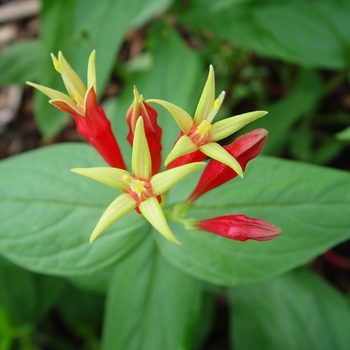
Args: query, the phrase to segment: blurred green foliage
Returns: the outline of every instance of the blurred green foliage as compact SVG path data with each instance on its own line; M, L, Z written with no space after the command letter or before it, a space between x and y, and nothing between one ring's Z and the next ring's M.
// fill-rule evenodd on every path
M177 224L171 224L183 244L180 250L153 232L145 221L130 214L107 230L93 246L87 243L88 236L104 207L114 198L114 194L102 185L78 178L69 172L70 168L103 165L102 161L88 145L56 145L5 160L0 163L0 238L0 349L126 349L202 349L213 318L211 307L215 294L224 290L216 286L226 286L232 322L230 330L232 349L289 349L346 349L350 341L349 311L343 297L329 285L305 269L293 270L318 256L335 245L350 238L350 214L349 141L350 2L346 0L196 0L190 1L42 0L39 39L13 43L0 53L0 85L22 84L27 80L64 91L60 75L53 69L49 54L60 50L82 78L86 75L87 58L94 48L97 52L98 91L126 159L130 159L130 149L125 140L127 133L125 113L131 102L133 84L147 98L167 99L192 113L196 105L210 64L215 67L217 90L227 90L225 102L218 118L264 108L270 114L245 129L265 127L270 133L262 156L250 164L244 181L238 179L203 197L189 214L198 217L223 215L233 211L263 218L281 226L284 232L277 240L265 243L228 241L202 232L189 233ZM62 129L66 116L47 103L47 97L35 91L35 119L44 138L52 137ZM163 129L164 152L168 153L179 132L173 121L164 111L159 111L159 121ZM197 179L194 175L189 183L175 188L169 195L169 205L184 198ZM111 81L121 87L119 95L106 98L104 92ZM318 165L333 166L344 170L328 169ZM132 54L131 45L137 45L137 54ZM269 156L292 158L293 162Z

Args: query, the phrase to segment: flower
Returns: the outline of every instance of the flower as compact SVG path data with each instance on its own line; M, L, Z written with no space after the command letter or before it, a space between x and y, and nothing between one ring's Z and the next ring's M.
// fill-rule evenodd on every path
M156 174L159 170L161 165L161 155L162 147L161 140L162 130L157 122L157 111L145 101L142 95L139 95L137 88L134 86L133 92L134 94L134 99L132 104L128 110L126 119L129 127L129 133L127 139L131 146L133 145L134 133L136 125L137 119L141 116L144 122L144 127L147 141L151 156L152 162L152 174Z
M268 133L266 129L257 129L239 137L229 145L224 146L225 150L235 158L237 159L243 171L245 170L247 163L258 155L261 151L266 141ZM237 176L237 172L236 172L226 165L214 159L211 159L205 168L198 182L196 187L186 201L188 203L192 203L205 193L223 184Z
M179 157L194 152L198 150L209 157L227 165L242 177L243 174L242 169L238 161L216 142L229 136L251 122L265 115L268 112L262 111L256 111L235 116L213 123L212 122L222 104L225 94L224 90L215 100L215 86L214 71L212 66L210 66L209 73L193 119L188 113L179 107L166 101L157 99L150 99L146 102L156 103L166 108L173 117L183 133L179 138L171 151L165 161L165 166ZM196 157L191 159L192 162ZM188 159L183 160L188 162Z
M63 93L28 81L27 84L37 89L45 94L51 99L49 102L61 110L72 115L75 120L79 134L83 136L100 154L110 166L123 169L126 169L125 164L120 149L111 129L110 121L107 118L102 107L97 104L96 85L95 52L94 50L89 58L87 79L88 83L86 88L83 82L65 59L60 51L57 59L52 53L51 55L55 69L60 73L68 93L68 95Z
M151 225L170 241L179 244L179 242L172 233L168 225L160 204L160 196L166 192L177 183L193 172L202 167L204 163L194 163L188 164L153 175L151 175L152 167L150 153L144 129L143 117L139 117L136 124L134 136L132 156L132 173L127 172L126 170L113 168L76 168L71 171L98 181L117 189L123 191L108 207L100 219L92 233L90 238L90 242L94 241L103 231L113 223L132 210L137 209L149 221Z
M244 215L238 214L236 215L229 215L198 221L193 224L196 228L216 234L234 240L245 241L249 239L260 241L264 241L273 239L279 236L283 232L280 228L272 224L260 219L250 218Z

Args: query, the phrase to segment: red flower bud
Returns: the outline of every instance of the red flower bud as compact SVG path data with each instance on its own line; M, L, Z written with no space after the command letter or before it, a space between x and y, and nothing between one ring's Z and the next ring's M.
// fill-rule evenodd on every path
M260 153L266 141L268 133L265 129L257 129L239 137L229 145L224 147L239 163L244 171L248 162ZM186 201L191 203L207 192L223 184L237 176L237 173L228 166L216 160L211 159L202 174L195 189Z
M237 215L228 215L199 221L194 225L199 229L213 233L234 240L245 241L249 239L260 241L264 241L273 239L280 235L282 232L280 228L265 221L260 219L250 218L244 215L239 214Z
M127 139L131 146L133 145L134 133L136 125L137 119L141 116L144 122L144 128L147 141L151 156L152 162L152 175L153 175L159 172L161 164L161 155L162 147L161 140L162 130L157 122L157 111L146 102L145 101L141 94L140 96L135 86L134 88L134 100L132 104L128 110L126 119L129 127L129 133Z

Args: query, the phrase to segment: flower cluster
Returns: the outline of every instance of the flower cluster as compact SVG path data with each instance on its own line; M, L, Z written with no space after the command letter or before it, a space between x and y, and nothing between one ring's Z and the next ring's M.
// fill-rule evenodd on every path
M221 146L218 141L223 140L249 123L265 115L266 111L257 111L234 116L214 123L213 121L223 101L225 93L221 92L215 99L215 85L214 68L210 66L208 77L193 118L186 111L167 101L156 99L145 100L134 86L134 99L126 114L126 119L129 129L127 139L132 148L132 162L131 171L127 170L122 154L103 109L97 102L96 89L95 52L91 54L88 65L87 88L59 51L58 58L52 55L54 66L61 75L69 95L34 83L27 83L49 96L51 104L72 115L75 120L78 132L95 148L111 167L80 168L72 169L73 172L103 183L122 192L108 207L98 222L90 238L91 243L108 227L134 209L145 217L153 227L171 242L180 243L171 231L162 208L162 200L169 189L192 173L204 167L202 174L195 189L180 206L183 210L175 210L173 213L183 217L191 206L199 197L232 179L238 175L242 177L248 162L259 154L263 147L267 137L267 130L257 129L239 137L229 145ZM240 213L202 220L182 219L188 229L200 229L232 239L243 241L249 239L264 241L277 237L281 233L281 229L261 219L250 218ZM162 130L157 121L157 112L149 103L155 103L165 108L172 116L180 129L180 133L165 161L166 170L161 171ZM209 157L207 164L203 161Z

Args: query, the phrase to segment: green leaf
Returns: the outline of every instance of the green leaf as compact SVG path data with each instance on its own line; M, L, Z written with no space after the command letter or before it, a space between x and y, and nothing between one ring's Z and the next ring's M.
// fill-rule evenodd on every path
M5 265L0 265L0 303L7 312L13 323L19 325L27 323L35 323L51 308L61 295L66 284L64 280L49 276L38 275L22 269L12 264Z
M63 144L44 148L4 160L0 164L0 251L5 257L19 265L37 272L67 276L94 274L113 265L142 241L150 228L141 215L132 212L106 230L91 246L88 242L89 237L99 218L108 205L121 192L104 185L69 172L72 167L88 167L102 165L102 160L90 146L82 144Z
M106 312L104 325L103 344L103 350L126 349L124 350L157 349L171 350L180 349L191 349L193 332L199 315L202 290L200 282L181 272L166 261L160 254L151 236L147 241L115 268L115 272L111 282L107 297Z
M38 64L39 54L41 48L38 40L33 40L31 41L18 42L8 46L1 52L0 59L0 86L10 84L17 84L24 85L27 80L33 80L37 79L39 66Z
M331 136L327 137L326 135L314 133L312 129L309 125L302 124L295 129L291 134L289 138L290 146L290 151L292 155L295 159L318 164L327 164L333 159L342 151L343 147L342 143L338 141Z
M69 282L74 286L80 289L87 290L85 291L102 294L106 294L106 293L113 270L113 268L105 270L96 274L84 276L76 277L72 277L68 278Z
M231 332L233 347L238 350L253 349L280 350L311 349L326 350L330 349L339 350L347 350L350 342L350 335L349 331L350 317L349 309L343 296L337 291L313 273L305 269L300 269L281 276L267 282L256 285L230 289L229 293L231 308Z
M50 53L56 54L60 50L65 51L65 43L72 34L73 28L74 9L76 2L75 0L64 0L58 1L42 0L42 7L40 15L40 46L41 44L40 58L36 64L39 68L37 80L39 84L64 92L65 90L59 74L53 67L52 61L50 57ZM34 115L39 128L43 135L47 137L54 135L61 128L66 117L66 115L48 103L47 96L36 90L34 96ZM64 25L62 25L62 19L64 19Z
M75 289L69 285L57 306L59 314L63 318L64 324L82 335L86 335L88 329L89 334L92 329L100 326L103 318L104 296Z
M287 136L295 123L304 117L307 117L316 107L321 97L322 89L322 83L319 76L314 70L301 70L290 94L272 105L264 107L269 113L261 119L254 122L243 130L248 131L258 128L266 128L269 132L269 136L263 150L263 154L276 155L281 154L289 140Z
M310 1L278 1L274 0L258 1L242 3L229 1L219 7L214 0L198 0L191 3L191 9L180 18L181 22L189 26L212 32L221 39L228 40L241 47L252 50L261 55L277 58L300 65L336 69L348 67L349 48L349 27L348 14L350 10L350 3L346 0L340 0L336 2L328 0Z
M155 236L162 252L174 265L199 278L216 284L227 285L242 285L262 281L283 273L297 266L304 264L326 250L350 237L349 227L350 223L349 207L350 203L350 173L325 168L318 166L260 156L248 165L244 179L237 178L201 197L189 212L188 217L199 219L209 218L231 214L245 214L251 217L264 219L282 228L283 232L281 236L271 241L263 242L250 241L244 242L233 241L210 233L199 231L186 231L181 225L169 222L171 230L183 245L178 247L169 243L163 237ZM175 203L183 197L186 190L189 196L190 190L189 183L170 193L168 203Z
M344 141L350 141L350 126L340 132L336 134L336 138L339 140Z

